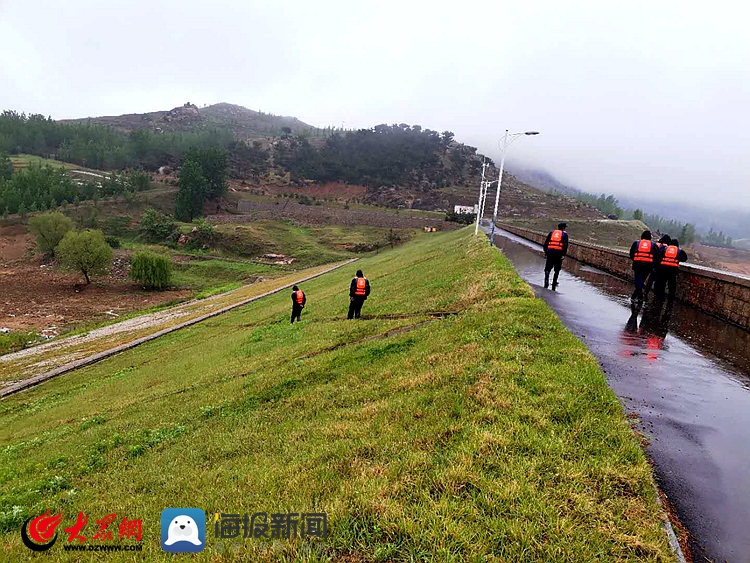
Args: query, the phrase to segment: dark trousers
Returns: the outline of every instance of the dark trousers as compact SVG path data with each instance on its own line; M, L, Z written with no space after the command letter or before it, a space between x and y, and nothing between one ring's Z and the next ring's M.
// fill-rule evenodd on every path
M301 318L300 318L302 310L302 306L299 306L301 305L295 303L292 308L291 319L291 323L294 323L295 319L298 321L301 321Z
M655 284L655 293L658 299L664 299L666 286L668 285L668 302L673 302L676 294L676 285L678 269L673 267L659 267L657 278Z
M649 274L644 286L644 294L648 295L655 283L658 278L658 269L654 267Z
M558 285L558 279L563 260L563 256L556 253L548 252L545 267L545 287L549 284L549 273L554 269L553 283L553 287Z
M635 289L632 295L632 299L638 299L643 297L643 288L646 282L647 278L651 272L651 266L645 267L641 266L634 269L634 277Z
M365 299L361 297L355 297L350 300L350 304L347 318L349 319L360 318L361 310L363 304Z

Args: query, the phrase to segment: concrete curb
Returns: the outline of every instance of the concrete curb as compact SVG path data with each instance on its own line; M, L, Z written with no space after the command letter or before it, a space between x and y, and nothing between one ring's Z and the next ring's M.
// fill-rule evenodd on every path
M673 552L678 563L688 563L682 550L668 514L663 502L658 488L655 482L652 479L652 483L656 497L662 512L663 521L663 525L666 532L670 547Z
M188 327L236 308L287 289L294 285L308 281L336 270L359 260L359 258L354 258L318 273L289 283L283 286L221 308L201 316L189 320L132 341L84 358L70 362L52 370L23 380L0 390L0 399L23 391L56 377L82 367L90 365L170 333Z

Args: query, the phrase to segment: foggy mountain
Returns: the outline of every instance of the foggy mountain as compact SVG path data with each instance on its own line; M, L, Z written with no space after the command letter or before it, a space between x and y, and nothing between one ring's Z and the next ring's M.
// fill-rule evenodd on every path
M640 197L634 197L603 189L599 193L612 194L618 199L620 206L627 210L641 209L646 213L652 215L658 215L664 218L695 224L698 233L706 233L712 228L716 231L722 231L735 239L750 238L750 211L716 209L683 202L678 200L670 201ZM517 168L510 165L509 169L517 178L530 185L546 191L554 191L575 197L578 194L584 193L584 190L566 184L560 181L548 171L540 168Z

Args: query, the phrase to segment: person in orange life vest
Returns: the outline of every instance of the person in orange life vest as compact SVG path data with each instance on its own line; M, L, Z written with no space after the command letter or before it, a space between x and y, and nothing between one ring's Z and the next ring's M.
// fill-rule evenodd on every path
M364 302L368 297L370 293L370 287L369 280L365 278L361 270L357 270L355 278L352 281L350 285L350 304L348 314L348 319L360 318L361 309Z
M652 242L652 235L650 231L646 230L641 234L641 239L633 243L630 250L630 257L633 262L632 268L634 273L635 289L631 297L634 301L643 299L643 287L647 278L651 272L658 255L658 246Z
M549 284L549 275L554 267L554 274L552 286L552 290L555 291L558 284L559 273L561 269L563 260L567 253L568 247L568 235L566 231L567 226L565 222L560 222L556 230L554 230L549 233L543 246L546 259L545 268L545 276L544 289L548 288Z
M658 275L658 264L661 258L663 252L671 242L671 238L668 234L664 234L659 240L657 244L658 252L651 271L644 286L644 298L647 298Z
M292 304L291 323L293 324L295 320L301 321L301 313L306 303L306 296L303 291L299 289L297 285L293 285L293 291L291 295L292 300Z
M666 248L661 255L658 267L658 274L655 284L655 292L658 299L663 300L665 293L665 286L669 286L668 303L670 304L675 300L677 275L679 271L679 263L688 261L687 253L679 247L679 241L673 238L671 242Z

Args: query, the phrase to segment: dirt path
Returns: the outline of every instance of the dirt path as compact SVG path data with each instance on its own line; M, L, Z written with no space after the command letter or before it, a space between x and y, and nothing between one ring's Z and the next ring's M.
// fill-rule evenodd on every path
M242 287L232 291L205 299L188 302L160 312L144 315L105 327L93 330L86 334L68 337L0 357L0 398L15 393L82 366L90 364L173 331L194 324L203 320L339 268L356 260L352 259L332 265L326 265L295 272L286 276Z

